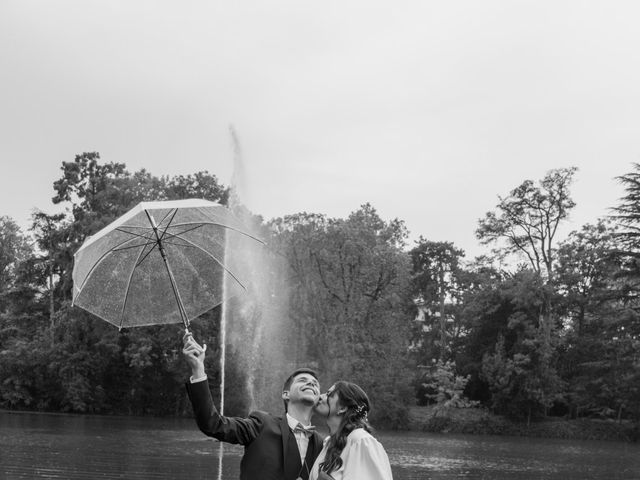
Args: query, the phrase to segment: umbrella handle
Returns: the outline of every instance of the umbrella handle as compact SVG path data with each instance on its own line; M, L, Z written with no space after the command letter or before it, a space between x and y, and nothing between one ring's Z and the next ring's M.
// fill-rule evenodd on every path
M184 343L187 337L193 337L193 335L192 333L187 326L185 326L185 330L182 338Z
M193 335L191 331L190 332L188 328L189 327L185 328L185 332L182 338L184 344L185 340L189 337L192 337L193 339ZM207 345L203 343L202 348L203 353L205 353L207 349Z

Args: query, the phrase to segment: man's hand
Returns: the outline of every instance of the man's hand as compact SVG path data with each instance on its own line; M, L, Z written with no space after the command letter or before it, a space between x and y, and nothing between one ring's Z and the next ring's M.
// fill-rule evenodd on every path
M183 354L187 363L191 368L191 372L192 378L200 378L205 376L204 359L205 359L206 343L201 346L193 339L192 333L188 333L183 336Z

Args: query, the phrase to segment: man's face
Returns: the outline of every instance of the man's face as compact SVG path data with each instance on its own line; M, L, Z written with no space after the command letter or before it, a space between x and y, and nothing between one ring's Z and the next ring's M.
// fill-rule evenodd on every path
M316 405L320 393L320 389L318 380L310 374L306 373L302 373L295 376L288 391L288 396L289 402L298 402L310 405Z

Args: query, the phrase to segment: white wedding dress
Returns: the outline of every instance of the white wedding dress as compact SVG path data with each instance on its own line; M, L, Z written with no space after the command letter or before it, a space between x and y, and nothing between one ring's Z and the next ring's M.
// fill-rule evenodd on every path
M353 430L348 436L346 445L341 453L343 463L341 468L330 473L334 480L392 480L392 473L388 457L382 445L370 434L361 428ZM319 480L319 465L324 461L329 437L324 441L324 445L311 470L309 480Z

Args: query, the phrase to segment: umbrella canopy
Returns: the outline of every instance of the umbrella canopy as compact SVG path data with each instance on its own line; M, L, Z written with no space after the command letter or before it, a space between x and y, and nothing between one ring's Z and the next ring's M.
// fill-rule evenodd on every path
M228 232L235 232L255 239L226 207L206 200L189 199L174 201L143 202L86 240L74 256L73 283L73 305L80 307L121 328L135 326L176 323L183 322L187 329L190 321L221 303L223 299L223 288L227 288L233 294L244 288L238 277L225 266L225 240Z

